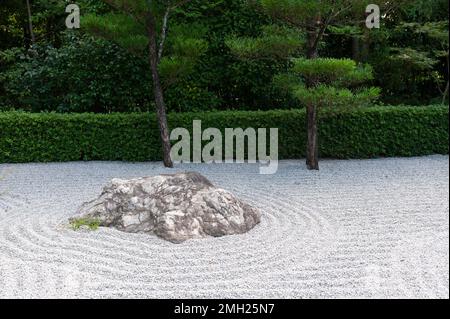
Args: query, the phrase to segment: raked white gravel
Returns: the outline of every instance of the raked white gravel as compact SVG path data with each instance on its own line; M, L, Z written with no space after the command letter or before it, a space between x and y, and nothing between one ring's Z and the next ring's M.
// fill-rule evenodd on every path
M103 228L93 232L76 232L68 227L67 220L81 203L96 197L105 183L114 177L128 178L172 172L161 167L160 163L131 163L103 162L0 165L0 298L67 298L71 297L96 298L391 298L449 298L449 156L432 156L419 158L336 161L323 160L320 173L307 171L303 161L282 161L277 174L272 176L259 175L257 165L179 165L174 171L196 170L217 184L263 210L262 223L245 235L189 241L178 245L144 234L130 234Z

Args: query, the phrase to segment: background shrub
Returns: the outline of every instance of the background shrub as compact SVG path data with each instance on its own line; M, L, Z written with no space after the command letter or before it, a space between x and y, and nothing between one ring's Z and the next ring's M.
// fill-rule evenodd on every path
M46 0L31 0L32 18L37 41L32 50L25 1L11 0L1 0L0 13L0 109L33 110L55 110L59 112L127 112L152 110L150 83L147 61L128 56L110 43L92 43L87 40L73 41L68 35L83 39L84 28L68 31L64 22L66 17L65 8L68 1ZM381 29L368 31L356 28L353 24L327 30L325 38L319 49L319 57L350 58L358 62L372 65L375 75L373 85L381 88L381 101L386 104L398 104L419 105L448 102L448 95L444 94L448 78L448 0L411 0L394 6L383 22ZM241 61L233 56L225 43L231 37L259 37L267 25L275 23L253 5L258 1L240 0L192 0L186 5L173 12L170 28L177 24L201 23L208 31L204 38L208 45L208 50L198 61L194 68L193 76L165 91L168 111L251 110L259 110L300 108L299 102L272 86L273 75L285 72L289 67L284 59ZM100 0L76 0L83 15L93 13L98 15L110 12L110 7Z
M150 113L130 114L63 114L49 113L35 114L19 112L0 112L0 162L38 162L92 160L114 160L137 161L160 160L160 144L155 115ZM362 158L404 156L415 156L433 154L448 154L449 125L448 118L449 108L444 106L408 107L384 107L368 108L350 112L321 112L319 128L320 152L322 157L333 158ZM236 111L197 113L169 114L169 128L182 127L192 130L192 120L202 120L202 128L217 127L223 131L228 127L279 128L279 159L304 158L306 145L305 114L304 110L277 110L264 112Z
M151 78L145 61L133 58L129 53L112 43L87 37L68 35L65 39L65 45L60 48L55 48L51 46L37 46L33 55L26 55L20 52L16 52L16 58L19 62L0 75L0 83L2 82L9 98L7 102L23 110L34 112L46 111L69 112L92 112L99 113L145 111L153 110L151 104L152 98L150 89L152 85Z

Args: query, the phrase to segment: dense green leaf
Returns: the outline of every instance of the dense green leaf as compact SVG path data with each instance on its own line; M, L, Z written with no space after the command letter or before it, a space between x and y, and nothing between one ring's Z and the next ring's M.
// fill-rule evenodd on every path
M110 160L139 161L160 160L161 153L158 129L155 115L146 113L136 114L112 114L108 115L90 114L62 114L48 113L34 114L19 112L0 112L0 162L38 162L92 160ZM448 155L449 147L449 108L444 106L404 107L383 106L357 109L352 111L333 112L321 111L319 134L321 156L335 158L370 158L384 156L415 156L439 153ZM202 128L215 127L223 131L228 127L279 128L279 149L280 159L300 158L305 155L306 134L305 129L305 110L250 112L211 112L172 114L168 117L170 128L183 127L192 132L192 120L202 120Z

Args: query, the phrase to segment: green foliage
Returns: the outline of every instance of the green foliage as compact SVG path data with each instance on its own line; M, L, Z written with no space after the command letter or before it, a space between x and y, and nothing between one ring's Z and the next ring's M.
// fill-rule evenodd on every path
M362 66L358 66L355 61L348 59L342 59L320 58L311 60L303 58L298 58L293 60L293 64L292 71L296 74L300 75L303 79L308 79L315 83L326 84L340 87L349 86L362 83L373 78L372 69L369 65Z
M197 24L191 24L189 25L183 24L171 26L170 32L170 36L167 41L168 47L166 50L169 54L161 59L159 66L159 71L165 88L168 88L174 84L180 82L195 71L195 66L200 58L208 50L208 43L202 38L207 34L207 29L201 25Z
M61 38L66 30L65 21L66 16L65 9L69 1L57 0L30 0L32 17L33 29L36 39L40 44L45 43L58 47L61 43ZM26 1L22 0L1 0L0 13L0 50L16 47L30 48L31 42L29 31L27 27L28 19ZM104 3L98 0L77 0L76 2L83 14L94 13L98 14L107 12L110 9Z
M269 17L259 10L255 10L250 1L244 0L193 0L186 5L186 10L182 10L174 17L177 21L189 23L201 23L209 28L205 38L208 42L208 50L199 60L192 75L188 77L191 86L197 87L202 91L204 96L211 96L210 102L200 105L195 105L189 101L190 96L179 96L196 109L204 108L208 110L213 106L219 109L265 110L276 107L293 108L296 104L293 98L285 96L273 89L271 82L273 75L286 70L288 63L274 59L264 59L256 61L248 59L237 59L226 44L231 38L246 37L252 37L263 32L264 26L272 24ZM168 90L170 96L174 96L173 91L181 91L181 89L174 87ZM179 99L168 101L168 104L180 103ZM184 89L183 92L192 92Z
M66 39L66 44L60 48L37 46L34 55L29 56L20 51L11 52L7 56L0 54L0 59L12 59L17 62L6 71L0 74L0 81L7 92L8 100L0 101L0 108L12 106L33 112L46 111L71 112L100 112L105 113L114 112L149 111L152 96L148 95L151 82L147 65L144 61L132 58L128 52L109 42L83 37L69 35Z
M180 111L222 109L242 109L250 110L298 107L298 102L284 91L272 87L272 76L285 73L290 65L285 59L288 55L300 56L294 49L301 50L303 35L298 30L304 28L304 22L319 13L325 18L332 10L336 14L338 9L349 8L327 28L318 56L338 58L349 58L372 65L374 70L374 85L383 88L381 99L386 104L427 104L441 101L448 79L448 0L384 1L380 3L384 16L380 30L367 30L364 26L364 8L369 1L353 0L193 0L176 9L170 14L168 45L160 70L164 75L168 110ZM82 68L69 67L67 74L62 74L69 59L65 54L53 54L51 65L43 58L29 57L30 37L27 28L27 15L24 1L12 0L0 0L0 105L21 109L100 112L146 110L150 93L140 94L152 85L147 80L132 84L136 94L130 90L125 96L126 101L118 101L120 92L105 90L112 93L110 102L97 94L101 79L114 79L132 64L146 65L148 59L114 59L111 54L101 59L97 56L98 50L92 50L93 56L83 52L83 62L96 61L95 70L101 75L90 74L97 83L93 84ZM120 18L127 23L116 25L117 39L135 55L145 55L147 39L138 24L142 19L143 0L111 0L116 9L99 0L76 0L82 11L82 32L87 31L88 20L119 13L122 6L126 14ZM69 52L77 46L65 40L66 29L64 22L67 15L64 9L68 2L60 0L32 0L32 18L39 51L46 50ZM177 27L189 35L200 21L206 31L192 38L205 41L199 47L195 41L188 42L189 50L201 48L202 54L195 54L197 64L176 53L176 43L170 40L175 36ZM163 0L153 0L159 24L164 13ZM81 80L69 88L69 99L60 90L69 78ZM148 72L138 70L133 78L148 79ZM49 79L48 74L61 73L63 80L58 84L53 76ZM31 67L43 71L41 81ZM33 83L24 85L20 82L31 78ZM88 50L88 45L80 45L77 50ZM32 66L29 59L37 59ZM359 44L353 48L353 39ZM49 91L48 86L56 88Z
M21 24L23 24L26 18L25 13L27 12L23 8L23 4L16 0L2 0L0 8L0 50L8 49L12 47L18 47L23 45L23 41L22 37L24 32Z
M221 106L221 100L212 92L211 92L206 88L201 85L195 75L186 77L188 78L183 81L178 81L176 85L171 86L166 92L167 109L171 112L196 112L216 110Z
M102 0L110 4L116 11L104 15L92 14L86 15L81 22L85 30L94 36L113 41L136 56L141 57L148 55L149 38L147 20L150 15L155 21L155 26L159 34L161 30L166 30L165 34L156 39L159 51L163 45L163 51L165 55L157 58L159 66L160 75L166 88L183 79L194 70L194 66L197 60L207 49L207 42L202 38L208 30L198 23L189 25L177 23L172 23L170 15L165 16L165 12L170 12L184 1L160 1L134 0ZM166 27L170 22L170 28Z
M261 0L257 2L265 13L279 21L283 27L268 26L261 35L255 38L243 38L236 37L228 40L227 44L235 55L241 58L249 58L258 59L266 57L289 59L293 66L285 72L274 77L273 82L284 93L291 91L292 95L298 99L302 105L313 106L334 106L343 105L347 106L360 105L363 100L367 104L379 96L380 91L374 88L352 92L351 87L372 79L372 70L370 66L359 67L355 62L349 59L336 59L326 58L316 59L317 51L324 34L328 27L336 23L337 18L343 19L358 9L362 10L364 1L343 0L339 1L289 0ZM301 49L307 52L307 56L315 59L295 58L301 54ZM302 40L306 32L307 42ZM276 32L281 29L285 32Z
M413 68L419 71L431 71L438 62L434 59L430 58L427 53L416 50L412 48L406 47L408 48L391 48L392 56L391 54L390 59L395 63L399 63L406 67Z
M77 219L72 219L70 222L70 224L73 230L77 231L78 230L84 226L88 228L88 229L92 231L96 231L99 227L101 223L100 220L96 219L83 218L79 218Z
M363 61L369 63L374 67L375 74L375 84L383 88L382 101L386 103L421 104L436 101L441 102L444 89L448 79L448 0L415 0L406 2L395 7L384 21L381 29L375 32L366 32L362 43L365 50ZM336 53L336 44L329 49ZM347 46L347 52L351 52Z
M290 25L302 28L308 27L309 29L320 28L320 25L314 25L318 17L327 20L332 23L339 23L341 19L346 22L351 21L352 15L363 16L366 6L372 2L369 0L308 0L258 0L257 2L262 10L274 18L282 21Z
M311 105L321 107L347 107L366 106L371 104L379 95L381 91L377 88L360 88L357 86L368 80L372 79L372 70L370 66L358 66L355 61L347 59L333 59L327 58L309 59L299 58L293 60L292 72L300 77L299 84L295 83L296 78L291 78L292 83L288 85L293 91L294 96L304 105Z
M110 40L118 44L136 55L143 54L148 44L148 40L144 26L138 23L131 17L125 14L111 13L104 15L89 14L83 17L82 22L84 28L89 32L96 35L96 36Z
M304 37L299 30L275 25L268 25L263 27L261 36L257 38L245 37L229 37L225 42L235 56L246 59L257 58L285 59L299 52L304 44Z
M378 88L372 88L364 89L354 92L346 88L342 88L340 89L332 86L320 85L313 89L309 89L302 85L295 88L293 92L294 96L304 105L315 105L321 107L336 108L359 107L364 107L370 105L374 100L378 98L380 91Z
M330 11L335 7L340 8L338 3L343 1L327 1L305 0L260 0L259 2L264 11L277 18L288 21L294 25L301 25L306 24L305 21L313 19Z
M154 114L112 114L108 115L94 114L34 114L15 112L0 113L0 162L38 162L92 160L113 160L136 161L161 160L161 154L158 128ZM320 113L319 139L321 156L331 158L368 158L384 156L415 156L433 154L448 154L449 136L448 107L442 106L410 107L383 107L362 108L351 111L330 112L324 111ZM192 120L202 120L202 127L218 127L223 133L226 127L268 127L279 127L279 147L280 159L299 158L304 157L306 138L305 110L280 110L264 112L222 112L169 114L169 124L171 128L184 127L192 131Z

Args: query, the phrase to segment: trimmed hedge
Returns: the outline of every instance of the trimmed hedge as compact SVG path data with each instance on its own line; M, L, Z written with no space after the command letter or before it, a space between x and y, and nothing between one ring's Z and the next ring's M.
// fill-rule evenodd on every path
M108 115L88 114L70 114L5 112L0 114L0 163L62 161L98 160L148 161L161 159L159 136L155 115L146 113L138 114L112 114ZM390 107L382 106L343 112L321 112L319 128L319 140L321 157L334 158L364 158L402 156L416 156L432 154L448 154L449 131L448 106L404 107ZM305 157L306 129L304 110L295 110L285 111L277 110L264 112L225 112L169 114L169 124L170 128L183 127L192 130L192 120L197 119L202 120L202 128L217 127L223 131L227 127L279 128L279 151L280 159L301 158Z

